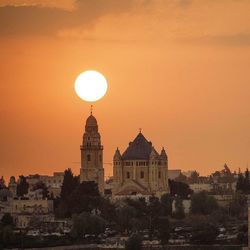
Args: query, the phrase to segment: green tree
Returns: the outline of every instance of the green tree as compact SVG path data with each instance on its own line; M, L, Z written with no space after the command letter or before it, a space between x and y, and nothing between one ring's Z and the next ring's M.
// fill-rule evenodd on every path
M162 245L163 245L167 244L170 236L170 230L171 232L169 221L167 217L166 216L162 216L158 218L158 222L157 226L158 232L158 237L160 240Z
M74 177L72 172L70 168L69 168L64 171L64 177L61 190L61 199L66 200L69 196L75 189L77 186L78 182L76 177Z
M6 188L4 177L2 176L0 179L0 190Z
M195 225L193 225L193 231L192 236L190 240L192 243L205 244L210 244L214 243L215 240L219 233L218 228L212 224L208 222L201 222L197 221L199 222L195 222Z
M183 202L181 198L177 197L175 200L175 211L173 215L174 218L179 219L183 219L185 216Z
M99 209L100 201L101 197L99 192L97 183L93 182L94 181L90 181L88 182L83 182L79 184L66 200L71 215L74 214L78 214L84 212L90 212L95 209Z
M169 194L163 194L161 197L160 201L162 208L161 214L164 216L169 216L167 215L171 216L172 214L172 207L173 199L171 195Z
M41 181L37 182L33 187L32 190L34 191L40 189L42 189L42 192L43 198L49 198L49 192L47 187L45 183Z
M26 177L22 175L20 177L19 175L19 180L17 184L17 196L22 197L26 194L28 193L29 185L27 181L26 182Z
M123 232L131 230L133 225L132 224L132 218L135 218L136 214L136 209L130 206L126 205L125 206L121 206L116 209L116 222L119 227L121 232Z
M189 197L193 192L190 188L188 184L182 182L178 182L173 180L169 180L170 194L173 196L178 196L182 198L183 199L185 199Z
M70 235L74 238L82 238L84 234L96 234L96 235L104 232L105 228L105 220L99 216L90 214L85 212L82 213L77 215L74 215L73 218L73 224Z
M12 215L11 217L10 213L5 213L2 218L1 220L1 224L3 227L8 226L12 226L14 225L14 221Z
M247 197L243 194L236 192L233 196L233 198L229 205L229 214L232 216L240 218L244 217L247 213Z
M150 235L150 239L153 236L158 225L158 219L161 214L159 213L161 210L161 205L158 198L154 196L151 196L149 199L149 201L147 207L147 211L148 227Z
M206 191L202 191L198 193L192 195L191 200L191 212L194 214L202 214L207 215L205 214L210 214L214 211L218 209L218 204L216 200L213 196L209 196L207 192Z
M132 234L129 238L126 243L125 249L128 250L141 250L142 248L142 238L140 234Z
M107 221L110 223L114 221L115 220L114 216L115 212L115 208L116 209L114 204L110 201L111 200L106 198L100 197L99 207L100 213L101 211L101 216Z

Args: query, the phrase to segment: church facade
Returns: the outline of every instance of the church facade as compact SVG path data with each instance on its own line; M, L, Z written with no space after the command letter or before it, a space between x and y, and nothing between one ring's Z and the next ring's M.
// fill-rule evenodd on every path
M103 156L103 147L101 144L101 137L98 131L98 126L96 118L92 115L91 111L91 115L87 118L85 127L85 131L83 135L82 145L80 146L81 154L81 159L80 178L80 182L87 181L92 181L97 182L100 193L104 193L104 179Z
M128 147L122 155L117 147L117 149L114 155L113 160L114 187L112 192L114 196L146 195L155 195L159 196L167 192L168 192L168 157L163 147L159 154L153 147L151 142L147 140L141 132L140 132L132 142L130 142Z

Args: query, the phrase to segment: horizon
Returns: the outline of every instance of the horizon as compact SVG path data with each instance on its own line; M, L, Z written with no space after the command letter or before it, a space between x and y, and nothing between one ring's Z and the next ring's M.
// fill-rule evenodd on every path
M195 170L203 176L223 168L225 162L232 171L245 170L248 166L250 151L250 83L249 65L250 61L250 2L243 0L200 1L196 0L157 1L134 0L123 2L96 0L63 0L59 1L33 0L28 3L21 0L0 0L0 52L1 56L0 69L1 81L0 116L1 120L0 139L0 176L4 176L7 184L10 176L35 174L48 175L70 168L75 175L80 174L80 148L86 120L89 115L90 105L94 106L93 114L97 120L104 150L104 163L111 164L117 146L123 153L131 140L135 139L140 127L147 140L151 141L158 152L164 146L169 160L169 169ZM74 91L74 81L81 72L91 69L97 70L107 78L108 88L106 95L99 101L92 103L83 102ZM105 176L112 175L112 166L104 164Z

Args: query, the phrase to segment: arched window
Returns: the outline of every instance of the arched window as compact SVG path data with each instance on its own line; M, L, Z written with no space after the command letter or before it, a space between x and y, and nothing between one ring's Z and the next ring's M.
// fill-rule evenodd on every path
M91 161L91 155L89 153L87 156L87 161Z
M141 171L140 174L140 178L143 179L144 179L144 171Z
M130 172L127 172L127 179L130 179Z

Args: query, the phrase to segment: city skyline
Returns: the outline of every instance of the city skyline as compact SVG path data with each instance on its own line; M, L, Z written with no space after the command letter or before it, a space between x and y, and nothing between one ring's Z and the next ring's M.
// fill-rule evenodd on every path
M144 135L153 142L158 151L164 146L169 157L169 169L195 170L205 175L223 167L226 162L232 170L245 169L249 161L250 145L250 112L249 108L250 90L248 67L250 60L250 3L246 1L191 1L127 1L121 5L109 0L107 5L102 1L52 1L30 1L30 5L22 1L10 1L0 0L0 49L1 59L0 66L1 84L0 114L1 120L0 141L0 174L6 177L37 173L42 174L49 174L71 168L75 174L79 174L80 160L80 147L86 119L90 112L90 104L80 100L74 92L74 81L78 74L85 70L94 69L104 73L109 85L106 96L94 104L93 114L97 118L104 148L104 162L111 163L117 145L123 151L131 140L135 138L141 128ZM105 176L112 175L112 166L104 164ZM38 18L32 22L30 21L34 12ZM69 14L71 22L66 18Z

